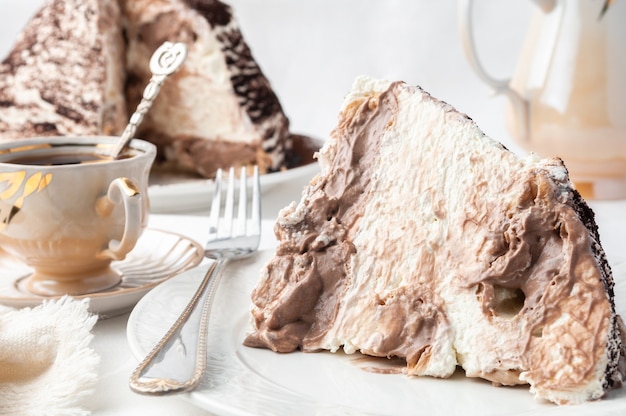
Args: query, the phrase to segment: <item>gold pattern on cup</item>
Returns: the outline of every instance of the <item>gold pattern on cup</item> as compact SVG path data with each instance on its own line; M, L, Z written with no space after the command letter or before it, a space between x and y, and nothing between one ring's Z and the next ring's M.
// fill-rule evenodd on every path
M0 230L5 229L12 219L19 211L22 207L26 198L31 195L44 189L52 182L52 174L48 173L44 175L42 172L37 172L28 177L26 175L26 171L17 171L15 172L8 172L0 173L0 184L6 184L6 188L0 194L0 201L5 202L17 196L13 204L0 206L0 215L1 221L0 226Z
M123 191L124 191L127 196L132 197L136 196L136 195L140 194L140 190L137 187L130 179L124 177L122 178L121 178L124 185Z

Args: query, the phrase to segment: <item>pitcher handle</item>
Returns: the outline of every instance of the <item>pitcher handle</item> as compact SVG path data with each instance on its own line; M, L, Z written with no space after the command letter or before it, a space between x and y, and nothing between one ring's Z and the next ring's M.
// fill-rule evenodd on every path
M123 203L125 212L125 222L124 231L121 240L110 240L108 248L100 252L97 257L101 258L115 260L121 260L125 258L126 254L133 249L143 230L142 219L143 212L142 203L142 196L137 186L129 178L121 177L112 181L109 187L106 195L100 198L97 203L97 211L102 216L109 215L116 205Z
M529 140L528 131L528 102L514 90L510 86L510 79L498 79L490 75L479 59L474 38L472 14L474 0L458 0L458 22L461 38L462 46L466 57L471 67L483 82L484 82L492 88L495 94L505 94L509 99L513 107L517 121L518 136L525 140Z

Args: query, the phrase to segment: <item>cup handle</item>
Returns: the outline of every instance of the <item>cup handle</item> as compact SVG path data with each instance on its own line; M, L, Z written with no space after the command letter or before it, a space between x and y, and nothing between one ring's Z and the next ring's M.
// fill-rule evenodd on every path
M98 254L98 258L116 260L121 260L125 258L126 254L132 250L140 236L143 228L142 223L142 196L137 186L129 178L121 177L112 181L108 189L107 195L99 198L96 204L96 209L99 215L104 216L109 216L115 206L123 202L125 213L125 223L123 236L120 241L114 240L110 240L108 248L103 250Z
M463 50L470 65L479 78L493 89L495 94L505 94L509 99L514 109L517 120L517 134L524 140L528 140L528 103L523 97L510 87L510 79L498 79L490 75L479 59L474 38L472 14L474 0L458 0L458 22Z

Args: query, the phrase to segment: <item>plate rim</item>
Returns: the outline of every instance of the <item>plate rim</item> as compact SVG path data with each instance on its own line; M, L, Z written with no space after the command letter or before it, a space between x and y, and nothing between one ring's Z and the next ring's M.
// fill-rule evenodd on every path
M206 196L213 185L214 179L187 177L178 182L164 183L151 183L148 187L148 194L150 201L150 210L154 213L172 213L178 211L187 211L200 208L208 207L210 200ZM302 153L299 156L311 157L311 162L287 169L263 174L259 176L263 193L280 183L297 179L308 174L312 177L315 172L319 170L319 164L314 156L324 144L324 140L306 135L298 134L291 134L301 138L303 144L302 147L312 151L311 155ZM186 203L179 204L175 202L170 204L164 202L165 198L187 198ZM168 172L159 172L159 174L167 176ZM171 178L181 174L171 173ZM196 203L190 203L188 199L194 199Z

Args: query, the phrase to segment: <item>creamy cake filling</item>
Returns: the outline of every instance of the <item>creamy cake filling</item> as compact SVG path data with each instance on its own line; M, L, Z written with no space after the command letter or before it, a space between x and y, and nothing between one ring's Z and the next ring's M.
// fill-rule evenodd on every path
M601 247L591 211L572 188L561 160L520 159L486 136L465 116L416 87L361 78L345 101L338 126L318 155L321 172L304 191L300 204L294 203L280 212L275 228L279 245L253 293L252 317L254 330L245 341L246 345L287 352L299 349L306 351L342 349L382 357L401 357L407 361L407 374L447 377L460 365L469 377L481 377L503 385L529 383L535 396L559 403L575 403L603 396L606 390L621 384L625 371L622 320L615 314L611 274Z

